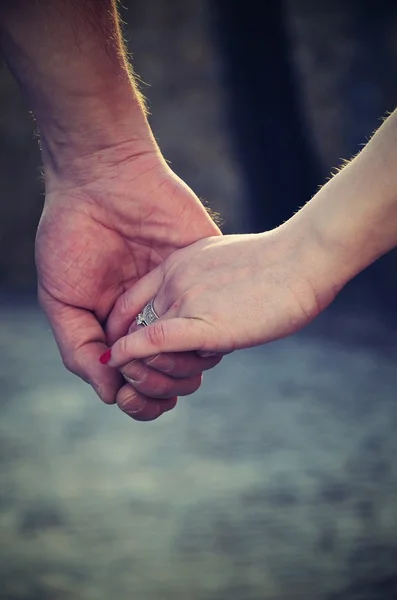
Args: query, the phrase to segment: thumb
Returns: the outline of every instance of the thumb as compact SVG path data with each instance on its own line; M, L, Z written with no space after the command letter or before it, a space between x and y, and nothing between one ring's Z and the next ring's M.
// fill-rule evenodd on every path
M165 317L146 327L139 328L137 331L119 339L111 348L111 357L108 364L113 367L119 367L126 364L134 359L146 358L160 353L189 351L196 350L209 351L213 349L214 343L204 321L196 319L180 317L167 319L165 314Z
M100 398L107 404L113 404L116 400L117 393L124 381L119 373L100 364L99 358L107 348L105 335L100 324L96 318L90 311L64 304L40 290L39 295L40 303L45 312L50 324L64 364L67 369L91 385Z

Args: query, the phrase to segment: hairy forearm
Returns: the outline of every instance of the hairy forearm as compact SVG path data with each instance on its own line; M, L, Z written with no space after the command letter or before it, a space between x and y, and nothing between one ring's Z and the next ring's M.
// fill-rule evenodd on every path
M321 282L320 288L332 287L337 291L357 274L381 256L397 245L397 110L382 125L364 149L336 175L286 225L301 231L302 241L315 237L317 250L311 258L312 269L316 280Z
M135 142L138 146L152 141L142 101L124 50L115 0L0 0L0 17L1 49L9 67L24 93L37 121L40 133L45 168L53 172L61 171L67 165L72 165L74 160L97 152L104 148Z

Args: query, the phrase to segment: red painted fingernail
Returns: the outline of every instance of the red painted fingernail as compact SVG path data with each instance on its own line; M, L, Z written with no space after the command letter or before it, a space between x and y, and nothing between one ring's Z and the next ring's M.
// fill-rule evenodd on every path
M99 359L100 363L105 365L106 364L110 361L111 357L111 349L108 349L106 352L101 355Z

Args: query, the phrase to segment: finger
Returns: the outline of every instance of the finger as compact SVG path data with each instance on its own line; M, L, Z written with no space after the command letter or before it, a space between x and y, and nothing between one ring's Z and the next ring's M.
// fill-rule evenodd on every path
M207 328L202 320L179 318L167 319L165 314L163 319L159 320L147 327L141 328L136 332L121 338L113 345L107 357L108 364L114 367L119 367L137 358L144 358L166 352L176 352L196 350L213 351L216 345L211 329Z
M134 285L118 298L108 318L106 325L106 333L108 345L112 345L117 340L126 334L131 323L142 309L156 294L162 283L162 272L161 267L158 267L143 277Z
M148 421L155 420L165 412L172 410L176 405L177 401L177 397L160 400L149 398L140 393L129 385L125 384L119 391L117 395L117 403L120 409L128 415L138 421Z
M107 348L104 331L95 317L90 311L66 305L49 296L41 290L39 296L40 303L48 318L65 367L70 371L92 385L98 396L107 404L115 403L117 393L123 382L121 374L108 366L100 364L99 358Z
M180 353L170 353L160 354L142 360L144 363L154 369L166 373L171 377L188 377L200 374L204 371L211 369L219 364L224 354L211 352L199 354L201 352L182 352ZM129 334L137 331L143 327L138 325L134 319L128 330ZM171 314L171 311L167 311L167 316Z
M129 363L120 370L125 379L135 390L144 395L153 399L160 398L171 398L177 396L185 396L194 393L200 386L202 381L202 377L201 373L190 377L178 378L180 379L170 377L158 371L148 368L142 361L136 360Z
M221 362L224 355L220 354L206 358L202 358L195 352L183 352L179 353L172 353L158 354L142 360L150 368L164 373L170 377L175 378L193 377L213 368Z
M223 356L223 353L207 353L208 357L201 357L200 352L183 352L179 353L168 353L156 355L142 360L145 364L154 369L167 374L168 376L176 378L183 378L201 374L202 372L213 368L219 364ZM138 326L134 320L128 329L128 333L132 333L137 331L143 327ZM167 316L172 312L168 311Z

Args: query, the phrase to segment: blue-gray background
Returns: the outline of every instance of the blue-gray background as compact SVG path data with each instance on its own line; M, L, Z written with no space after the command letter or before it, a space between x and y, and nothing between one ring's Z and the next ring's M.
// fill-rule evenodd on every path
M335 304L305 331L289 339L227 357L219 368L206 375L202 389L156 423L137 424L114 408L101 405L90 388L64 370L48 326L34 300L33 236L43 200L33 122L5 66L0 72L0 184L0 292L0 598L8 600L169 600L389 600L397 598L397 428L395 302L396 260L393 252L347 288ZM266 229L282 221L324 181L331 170L360 149L386 112L397 104L397 18L393 2L324 1L306 0L264 3L226 1L138 0L125 3L126 30L137 71L148 85L142 89L150 101L154 131L167 158L178 173L223 216L225 232Z

